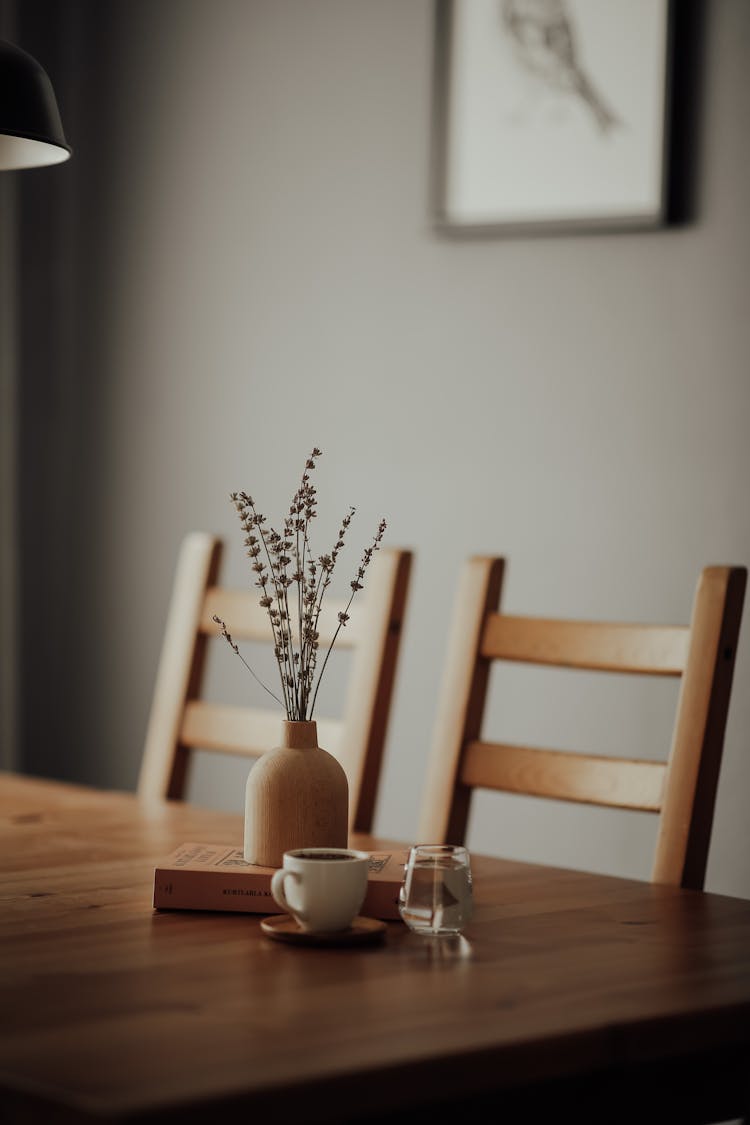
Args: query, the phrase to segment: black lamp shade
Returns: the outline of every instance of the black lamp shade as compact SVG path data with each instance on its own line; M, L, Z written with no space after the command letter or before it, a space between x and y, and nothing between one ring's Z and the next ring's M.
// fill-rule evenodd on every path
M0 170L26 168L59 163L68 159L72 151L66 141L52 85L45 71L34 58L14 45L0 40Z

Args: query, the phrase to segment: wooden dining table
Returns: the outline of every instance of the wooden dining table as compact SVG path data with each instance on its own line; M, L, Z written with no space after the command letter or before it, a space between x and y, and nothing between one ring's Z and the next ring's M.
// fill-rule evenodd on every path
M175 802L139 803L135 796L0 773L0 1122L26 1122L368 1122L455 1121L477 1112L489 1120L663 1121L719 1121L750 1109L750 901L473 854L475 913L461 937L427 938L391 921L383 944L369 948L304 948L272 942L261 932L259 915L152 910L153 867L184 840L241 844L242 818ZM361 835L356 844L381 851L397 845Z

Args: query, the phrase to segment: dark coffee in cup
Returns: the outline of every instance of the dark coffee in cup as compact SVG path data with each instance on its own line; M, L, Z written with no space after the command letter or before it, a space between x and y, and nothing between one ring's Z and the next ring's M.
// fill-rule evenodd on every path
M295 850L294 854L296 858L304 860L323 861L354 861L357 857L353 855L334 852L330 852Z

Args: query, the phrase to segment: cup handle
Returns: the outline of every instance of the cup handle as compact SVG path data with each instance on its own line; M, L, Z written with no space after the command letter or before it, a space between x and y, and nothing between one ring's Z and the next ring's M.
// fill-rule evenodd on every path
M271 884L271 892L274 899L286 912L290 914L302 923L306 922L308 917L304 912L298 909L293 909L287 901L284 889L284 884L287 877L290 877L299 882L300 878L299 873L282 868L277 870L272 877Z

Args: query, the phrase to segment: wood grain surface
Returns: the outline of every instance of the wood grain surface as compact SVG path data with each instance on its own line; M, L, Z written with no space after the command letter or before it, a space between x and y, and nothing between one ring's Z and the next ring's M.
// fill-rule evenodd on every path
M710 894L473 856L476 915L461 939L422 939L391 922L383 946L370 949L301 949L265 939L257 916L151 911L153 864L186 839L241 845L242 819L173 802L138 803L134 797L0 774L0 1121L15 1123L34 1121L228 1121L266 1112L274 1121L439 1120L479 1104L561 1110L563 1095L572 1098L580 1120L590 1101L593 1119L615 1121L649 1074L653 1082L640 1121L681 1103L691 1111L667 1120L708 1120L742 1112L750 1049L750 903ZM389 842L360 836L354 842L383 849Z

